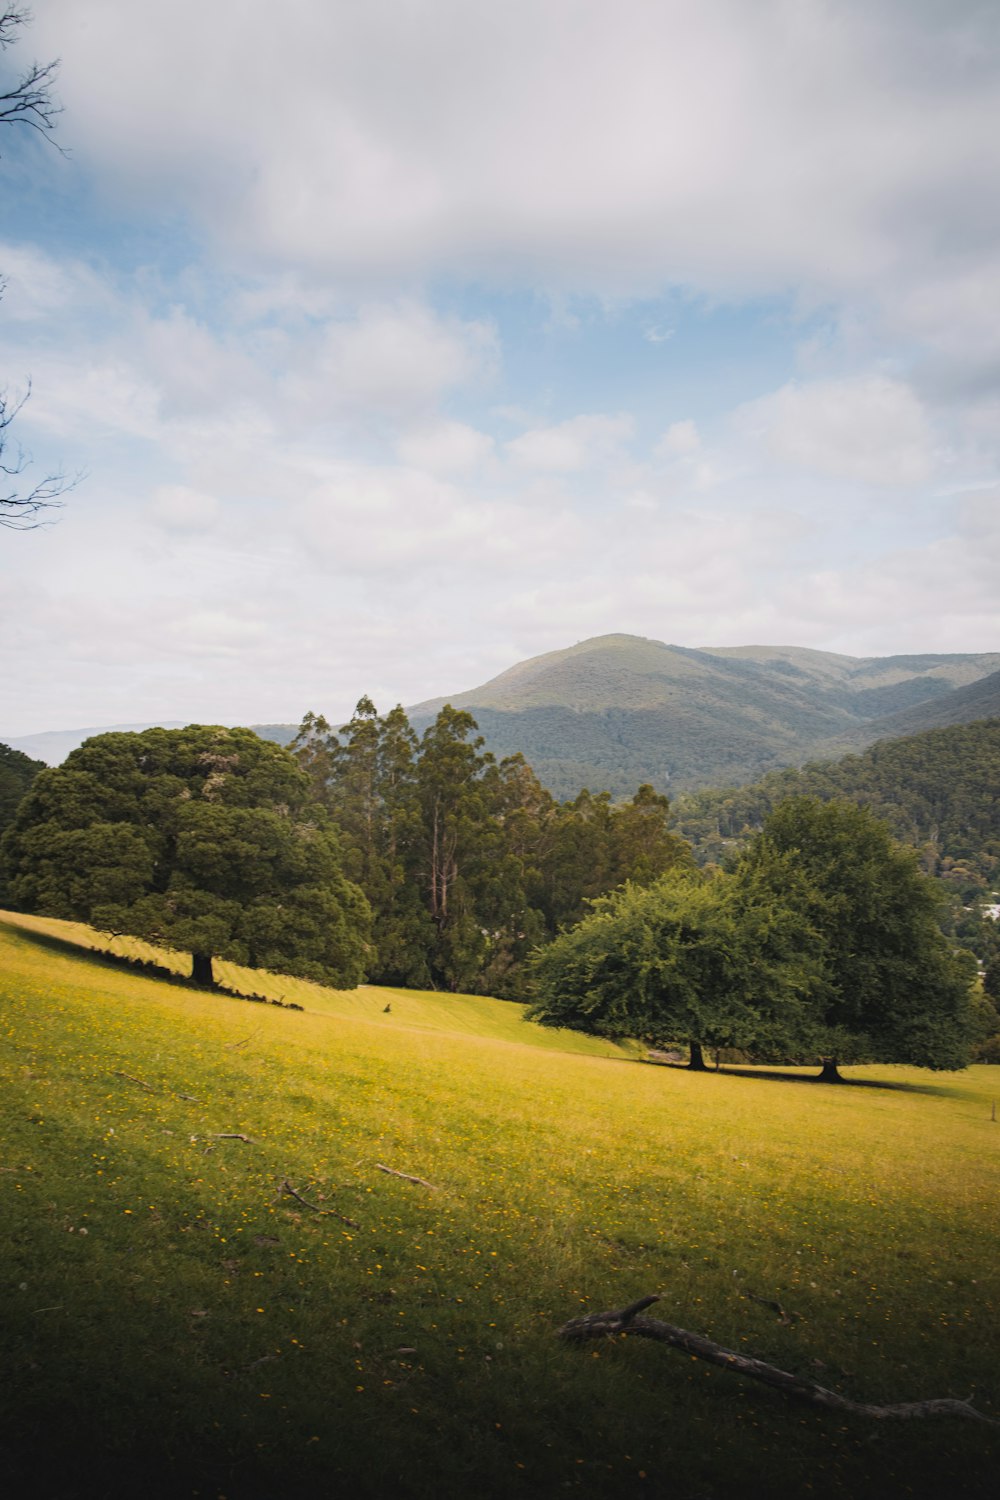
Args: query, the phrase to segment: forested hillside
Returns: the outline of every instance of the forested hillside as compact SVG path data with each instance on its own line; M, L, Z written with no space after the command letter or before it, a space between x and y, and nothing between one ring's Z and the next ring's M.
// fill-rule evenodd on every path
M747 783L774 769L864 745L889 734L913 732L930 724L985 718L1000 681L1000 655L931 655L861 659L801 648L757 646L691 649L622 634L596 638L519 663L488 683L447 700L474 715L488 747L497 757L522 752L546 787L558 797L572 797L583 787L609 789L615 797L626 796L644 780L672 795L705 786ZM438 698L408 710L415 727L423 730L446 700Z
M674 827L693 844L700 859L719 859L761 827L768 813L780 802L791 795L811 795L825 801L838 798L866 806L884 820L898 839L920 849L926 871L974 887L994 881L1000 868L1000 717L984 721L936 729L900 739L881 741L859 754L772 773L753 785L736 788L705 790L679 797L674 805Z

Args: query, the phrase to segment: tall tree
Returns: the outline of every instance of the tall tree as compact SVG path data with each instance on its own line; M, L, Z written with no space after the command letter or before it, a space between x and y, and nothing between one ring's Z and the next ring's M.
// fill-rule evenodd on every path
M113 733L92 738L69 756L63 766L40 773L23 802L3 845L12 899L25 910L86 921L100 928L133 934L191 952L193 979L211 984L215 957L346 986L358 984L366 963L369 913L363 894L342 873L338 841L325 815L309 798L309 781L286 750L243 729L191 726L183 730L152 729L139 734Z
M475 910L474 889L487 860L486 848L490 810L484 772L494 758L482 752L483 738L477 734L477 724L469 713L446 704L422 737L417 768L417 788L422 817L421 878L436 935L429 961L434 982L450 989L472 988L486 952L486 937Z

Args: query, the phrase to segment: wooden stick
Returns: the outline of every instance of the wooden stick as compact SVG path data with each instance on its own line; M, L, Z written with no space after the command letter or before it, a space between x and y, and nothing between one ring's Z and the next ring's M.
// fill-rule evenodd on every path
M395 1177L429 1189L433 1191L438 1191L437 1186L419 1177L408 1174L402 1172L380 1163L375 1163L375 1168L382 1172Z
M279 1195L284 1194L290 1195L306 1208L318 1214L335 1217L341 1222L357 1230L361 1227L358 1222L331 1209L321 1208L309 1202L302 1197L286 1178L282 1182L279 1188Z
M133 1083L150 1092L157 1092L154 1086L143 1080L128 1074L119 1070L115 1070L115 1075L121 1078Z
M571 1341L631 1334L664 1342L725 1369L759 1380L791 1397L830 1409L878 1419L909 1419L936 1416L962 1417L1000 1427L998 1422L974 1409L969 1402L948 1398L880 1405L852 1401L813 1382L756 1359L736 1353L702 1336L657 1319L639 1316L644 1309L660 1299L659 1295L649 1295L619 1311L607 1311L573 1319L558 1330L558 1337Z
M241 1141L247 1144L257 1144L253 1139L242 1133L231 1132L233 1133L217 1133L210 1136L211 1139L233 1139Z
M742 1295L748 1299L773 1311L778 1317L780 1323L785 1326L792 1326L802 1316L796 1312L785 1310L780 1302L762 1297L748 1290L743 1290Z

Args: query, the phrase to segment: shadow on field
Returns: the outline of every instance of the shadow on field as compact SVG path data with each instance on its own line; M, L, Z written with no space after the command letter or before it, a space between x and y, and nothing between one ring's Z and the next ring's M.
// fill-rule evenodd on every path
M20 926L16 922L5 925L19 936L35 945L74 959L102 967L122 970L160 982L230 998L269 1005L288 1010L302 1011L304 1007L296 1003L248 992L225 983L216 982L208 985L195 981L192 976L179 973L155 961L88 947L71 939Z
M123 968L167 982L181 985L187 988L195 987L191 978L152 961L140 960L89 947L70 939L24 927L14 922L7 924L10 931L31 944L79 961L103 967Z
M692 1072L701 1077L737 1077L776 1082L789 1082L811 1085L821 1084L831 1089L855 1088L902 1092L913 1094L946 1097L959 1097L962 1091L947 1085L882 1079L865 1079L842 1076L838 1081L832 1081L821 1076L820 1072L812 1073L789 1072L779 1069L752 1068L723 1063L719 1068L709 1066L702 1070L691 1070L687 1064L641 1059L647 1065L667 1068L677 1071Z

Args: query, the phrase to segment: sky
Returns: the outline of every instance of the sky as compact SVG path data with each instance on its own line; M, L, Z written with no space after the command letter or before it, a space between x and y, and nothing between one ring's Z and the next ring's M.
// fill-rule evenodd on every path
M0 60L3 78L58 57L59 151L30 131L0 125L0 381L12 399L32 387L13 431L38 477L55 470L81 478L46 526L0 533L0 739L77 726L154 721L297 722L308 708L339 721L366 692L381 709L471 688L521 659L610 631L689 646L783 643L861 656L1000 650L1000 7L991 0L370 0L85 0L34 0L32 24Z

